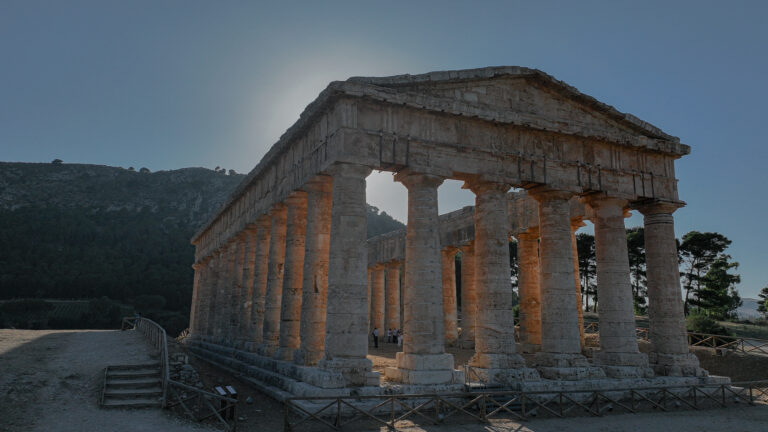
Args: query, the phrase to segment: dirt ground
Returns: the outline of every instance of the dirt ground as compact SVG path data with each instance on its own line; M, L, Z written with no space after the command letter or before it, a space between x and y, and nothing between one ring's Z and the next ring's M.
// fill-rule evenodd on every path
M185 421L159 409L121 410L105 410L98 407L105 366L110 365L151 362L151 349L139 332L77 330L73 331L0 330L0 431L80 432L115 431L171 431L214 430Z
M127 410L102 410L98 406L104 367L108 365L146 362L152 359L151 349L139 333L114 331L52 331L0 330L0 431L54 431L80 432L101 431L190 431L217 430L208 426L189 422L159 409ZM412 425L407 432L482 432L644 431L672 430L676 432L723 431L768 432L768 405L752 407L732 407L720 409L627 415L607 415L601 418L587 417L560 419L538 419L522 422L498 420L489 425L470 423L438 425ZM238 406L238 432L283 431L283 409L281 404L258 392L241 378L192 357L191 361L208 388L214 385L233 385L238 391L241 402ZM379 370L394 363L396 344L380 344L380 349L370 348L374 369ZM472 353L468 350L453 349L457 365L464 364ZM373 425L360 424L344 430L355 431L385 431Z

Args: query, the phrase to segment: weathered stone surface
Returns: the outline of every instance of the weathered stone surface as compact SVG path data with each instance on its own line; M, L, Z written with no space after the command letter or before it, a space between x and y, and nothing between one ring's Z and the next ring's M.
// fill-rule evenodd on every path
M317 364L322 368L341 372L349 385L364 385L368 383L372 367L371 361L366 358L368 345L367 330L367 292L366 273L367 261L365 241L366 235L366 178L371 170L364 166L348 164L337 164L327 171L333 177L328 298L333 300L327 304L326 332L324 358Z
M394 262L386 263L386 323L385 325L387 329L402 329L400 310L401 299L400 292L401 288L400 279L401 262Z
M461 259L461 295L462 299L461 316L461 346L464 348L474 348L475 340L475 333L478 301L477 296L475 273L474 241L461 247L462 258Z
M451 247L442 250L441 255L443 299L443 315L445 338L445 343L450 346L454 345L458 341L457 304L455 266L455 256L457 249Z
M689 352L684 317L677 257L677 248L674 231L674 222L672 214L681 204L661 201L649 201L635 205L644 216L649 325L649 336L652 346L652 351L649 357L651 364L657 374L677 376L681 375L702 376L707 372L700 369L697 358Z
M300 334L301 345L294 358L295 363L309 366L316 365L323 356L325 336L326 313L328 286L328 270L330 249L332 177L328 176L318 176L308 182L305 188L308 194L308 202L306 246L302 288L302 300Z
M404 331L403 352L397 355L397 371L387 372L389 379L410 384L428 384L451 383L453 379L453 366L452 355L445 353L443 318L441 264L437 200L437 189L444 179L440 177L409 172L401 172L396 179L405 185L408 190L408 223L405 258L406 262L404 300ZM425 365L432 364L443 366L442 371L429 366L429 370L413 369L414 365ZM443 359L442 363L435 359Z
M273 207L269 214L271 219L268 273L265 300L265 308L263 326L263 336L261 344L258 348L259 354L269 356L274 355L279 345L281 304L284 276L285 255L287 228L287 207L283 204L278 204Z
M280 324L279 347L275 357L282 360L292 361L295 353L300 348L300 322L302 295L303 273L305 254L305 243L307 224L307 193L303 191L296 191L286 200L287 210L287 230L285 260L285 273L283 286Z
M517 246L519 273L518 280L520 323L520 341L526 346L528 350L535 351L541 346L541 298L539 272L538 228L536 231L517 234Z
M476 347L472 364L481 380L519 389L542 374L542 388L572 388L571 379L598 388L605 382L647 383L652 374L635 341L622 209L627 203L645 214L652 366L656 373L702 379L707 375L688 352L683 321L672 215L679 202L673 162L690 149L663 131L589 97L539 71L514 66L378 78L357 78L330 84L245 179L218 213L195 236L195 274L190 318L191 342L223 363L251 372L293 394L349 394L353 386L374 393L382 388L366 357L370 324L379 328L382 338L388 328L404 327L404 346L388 376L398 383L386 390L451 389L463 380L444 348L457 340L457 305L453 253L462 250L462 345ZM581 354L583 337L577 254L574 233L584 218L595 222L602 347L594 356L595 367ZM393 171L409 191L409 224L407 229L365 241L365 178L374 169ZM515 347L507 242L510 235L518 237L520 258L521 345L534 352L535 370L526 368ZM437 213L437 188L444 178L464 180L477 195L476 208L468 207L439 217ZM301 194L306 209L291 204ZM588 197L589 212L578 197ZM280 360L269 359L279 347ZM527 191L506 193L513 186ZM402 262L402 287L397 267ZM258 346L260 355L247 354Z

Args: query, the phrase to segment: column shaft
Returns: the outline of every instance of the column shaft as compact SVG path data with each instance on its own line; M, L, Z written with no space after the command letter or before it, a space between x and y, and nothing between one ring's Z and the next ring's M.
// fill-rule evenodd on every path
M475 275L478 300L475 335L475 353L470 361L470 365L485 370L481 379L488 382L507 383L515 379L526 378L513 370L525 367L523 359L517 354L514 333L513 306L513 293L511 281L507 207L506 192L510 189L510 185L476 180L468 185L475 194ZM535 372L526 377L534 378Z
M386 328L399 329L400 327L400 262L391 262L387 264L386 283Z
M444 179L436 176L406 172L399 172L395 180L402 182L408 190L408 218L405 255L406 266L405 270L404 311L404 331L403 352L397 353L397 368L386 368L386 373L389 379L410 384L442 384L454 382L453 363L453 355L445 353L442 295L442 276L437 198L437 189Z
M647 356L639 352L636 334L626 234L624 223L624 209L626 201L619 199L600 197L587 199L593 209L594 219L597 283L598 296L600 300L599 313L600 350L593 355L593 363L604 366L608 376L626 376L629 372L630 367L637 367L636 374L645 375L643 370L648 364Z
M578 324L577 302L574 293L574 266L570 222L570 210L569 199L573 195L569 192L548 189L530 194L539 203L540 265L542 346L541 351L535 354L534 360L541 374L546 378L559 379L576 379L605 377L604 372L598 368L589 367L587 360L581 353L581 347Z
M672 213L681 205L677 203L651 202L637 206L644 216L644 227L648 299L649 335L652 347L649 359L656 373L666 375L682 375L695 376L706 375L706 371L700 368L698 359L689 352L679 275L677 248L674 230L674 221Z
M287 231L285 261L285 273L282 297L279 349L276 357L282 360L293 361L294 355L300 346L300 329L303 275L307 221L307 193L303 191L297 191L292 193L286 201L287 207Z
M326 314L330 244L332 192L332 179L328 176L318 176L311 180L305 185L308 195L307 234L306 238L305 259L303 274L300 334L300 349L294 357L296 363L306 365L316 365L323 355L326 326Z
M193 290L190 309L189 330L190 335L197 337L199 332L199 321L200 319L199 308L202 292L202 268L201 264L196 263L192 266L194 270L193 283Z
M252 329L252 318L255 270L255 263L257 236L257 230L254 225L245 229L246 239L246 246L244 257L242 294L240 304L240 323L238 339L239 340L238 347L250 348L250 337Z
M349 385L378 384L378 374L371 373L372 363L366 357L368 348L366 267L367 263L366 230L367 223L366 194L366 178L371 169L361 165L336 163L327 171L333 176L332 195L332 207L328 291L325 348L325 358L318 364L322 368L341 371Z
M581 290L581 285L579 267L579 262L576 232L578 228L585 225L580 219L571 221L571 241L573 258L574 278L577 312L580 343L582 350L585 346L585 336L582 299Z
M462 348L474 348L477 311L477 296L475 280L475 267L474 242L461 247L461 299L461 321L462 325L461 340L461 344Z
M265 298L265 306L263 328L263 339L258 351L261 355L273 356L279 345L281 304L284 276L287 223L287 209L284 203L278 203L273 206L269 213L271 219L268 276Z
M240 232L235 237L236 244L232 275L233 279L233 287L231 300L230 323L230 328L228 334L228 341L229 345L236 347L239 341L240 329L243 319L241 307L244 299L244 276L246 237L244 232Z
M533 233L522 233L517 235L517 249L519 269L518 279L520 322L520 341L527 345L530 351L535 351L539 349L541 344L541 304L538 232Z
M251 302L250 327L248 341L245 348L253 352L263 341L263 328L265 309L266 290L268 281L270 240L271 240L271 219L269 215L264 215L256 220L256 233L254 257L254 272Z
M441 251L442 280L443 312L445 339L445 343L449 346L454 345L458 339L458 327L456 282L455 271L455 255L457 251L455 248L448 248Z
M372 268L372 295L371 299L373 311L372 312L372 326L378 329L379 333L379 339L381 342L386 334L385 323L385 266L382 264L378 264Z

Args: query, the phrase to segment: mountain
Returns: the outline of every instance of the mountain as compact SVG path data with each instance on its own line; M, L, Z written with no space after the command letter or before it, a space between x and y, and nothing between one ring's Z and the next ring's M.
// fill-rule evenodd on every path
M742 305L737 309L736 313L740 319L751 319L763 317L761 313L757 311L760 301L761 300L749 298L742 298Z
M94 299L107 297L123 308L128 305L156 310L159 321L172 319L177 327L186 321L192 290L194 248L190 243L191 236L227 198L244 176L230 171L193 168L153 172L98 165L51 163L18 163L0 162L0 299L29 298L62 299ZM403 224L368 206L369 236L401 228Z

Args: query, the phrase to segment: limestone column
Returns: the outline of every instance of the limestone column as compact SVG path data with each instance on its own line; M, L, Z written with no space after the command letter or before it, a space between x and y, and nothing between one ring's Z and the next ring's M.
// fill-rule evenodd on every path
M256 231L254 257L254 272L251 302L250 327L248 341L245 348L250 351L255 351L263 340L263 327L265 308L266 289L268 281L268 269L271 232L271 219L269 215L263 215L256 220Z
M293 361L294 355L300 346L300 330L303 272L305 253L305 244L307 225L307 193L303 191L294 191L285 201L287 208L287 232L285 258L285 273L282 296L279 348L276 358L287 361Z
M477 310L477 295L475 283L475 271L474 242L465 245L460 248L462 254L461 259L461 297L462 301L461 312L462 331L460 344L462 348L474 348L475 340L475 333Z
M373 329L373 322L372 318L373 314L372 289L373 281L373 271L371 267L367 268L366 276L367 294L366 301L367 325L369 335Z
M269 212L271 220L267 287L266 287L262 342L258 349L259 354L267 356L273 356L279 346L281 303L283 287L287 229L287 207L282 203L276 203Z
M216 308L218 291L219 267L220 255L218 251L214 251L211 258L208 263L209 280L208 285L209 300L207 309L205 313L206 318L204 331L204 340L211 343L214 339L216 324L217 313Z
M316 365L323 356L326 326L326 312L328 285L328 273L330 245L332 190L332 179L328 176L317 176L310 180L304 187L308 194L307 232L303 276L300 333L300 350L294 355L294 361L299 364L310 366Z
M455 255L458 249L451 247L441 250L442 281L443 311L445 342L448 346L452 346L458 341L458 322L456 285L455 268Z
M190 336L197 338L199 330L199 319L200 319L198 311L201 298L202 266L200 263L196 263L191 266L194 270L193 283L193 290L190 309L189 330Z
M240 322L237 347L239 348L250 348L250 336L252 329L252 319L253 293L255 273L255 259L256 253L257 231L255 224L249 224L244 231L245 235L245 246L243 272L243 284L242 293L239 304L240 316Z
M644 219L649 325L649 338L652 346L649 358L652 367L657 374L676 376L706 376L706 371L700 368L698 358L690 353L688 345L679 274L677 247L675 238L673 212L684 204L672 202L650 201L635 206L644 215ZM600 302L601 310L603 301L601 297Z
M230 326L227 339L230 346L236 347L239 339L241 321L244 321L241 312L241 304L243 300L243 269L245 262L246 237L245 232L239 232L235 237L235 250L234 261L232 265L232 291L230 309Z
M396 261L393 261L386 264L386 322L385 324L386 328L399 329L400 327L400 263Z
M543 377L554 379L575 379L604 377L603 371L598 368L590 367L586 359L581 353L581 348L578 324L577 306L574 294L573 256L570 223L570 207L568 201L573 194L569 192L549 189L529 190L530 196L539 202L540 262L541 312L542 340L541 351L535 354L534 361Z
M378 385L378 373L371 372L373 364L366 357L368 349L366 268L367 269L366 222L366 178L372 169L362 165L338 163L330 167L327 171L332 177L332 205L326 333L324 358L317 365L322 368L342 372L348 386L367 385Z
M383 337L386 335L385 322L385 268L384 264L377 264L372 269L372 287L371 291L372 313L372 326L379 329L379 342L383 341Z
M481 380L485 382L507 384L524 379L534 379L539 378L534 370L525 368L525 361L516 351L513 314L513 292L511 279L508 229L507 200L506 194L511 185L485 181L472 181L468 185L475 195L475 276L478 301L475 334L475 353L469 362L470 366L475 367Z
M594 353L593 363L602 366L607 375L615 377L640 376L653 375L648 368L648 359L646 355L639 352L636 333L626 234L624 222L624 209L627 204L626 200L601 196L591 196L587 200L593 211L593 219L595 235L596 267L598 296L600 300L599 313L600 350Z
M200 262L200 284L197 291L197 306L195 309L195 329L191 333L196 334L195 339L198 340L203 340L205 337L205 332L208 308L208 304L211 300L210 283L210 278L211 280L208 264L210 257L204 257Z
M403 183L408 190L408 219L406 235L405 262L404 319L404 332L403 351L397 353L397 368L386 368L387 377L391 380L409 384L443 384L456 383L461 376L454 373L453 355L445 353L442 295L442 277L437 196L437 189L444 179L433 175L413 173L408 170L397 173L395 180Z
M520 339L527 351L534 352L541 348L541 306L539 248L538 241L538 229L533 229L517 235L517 249L519 269L518 281L520 321Z
M573 258L574 274L574 279L577 303L578 328L579 328L580 342L582 350L585 348L585 335L583 315L583 310L581 286L579 267L578 249L577 244L576 231L581 227L587 225L580 219L571 219L571 241Z
M218 294L218 310L216 343L221 344L228 345L232 321L232 300L234 288L234 279L233 275L234 271L236 252L236 242L231 238L226 245L222 256L221 271L219 275Z

